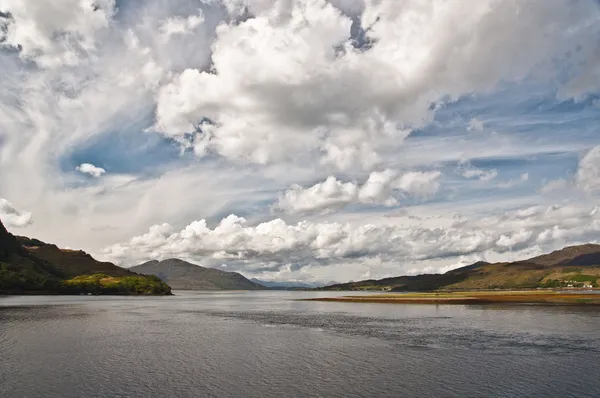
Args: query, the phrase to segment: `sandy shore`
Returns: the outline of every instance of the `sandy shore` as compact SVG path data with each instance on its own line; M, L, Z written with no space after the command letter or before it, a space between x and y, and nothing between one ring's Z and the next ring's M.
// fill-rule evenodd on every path
M588 292L574 292L532 291L490 291L488 292L456 292L392 294L377 294L366 296L350 296L323 298L313 298L305 300L314 301L351 302L376 303L409 304L480 304L509 303L532 304L536 303L578 305L600 305L600 294Z

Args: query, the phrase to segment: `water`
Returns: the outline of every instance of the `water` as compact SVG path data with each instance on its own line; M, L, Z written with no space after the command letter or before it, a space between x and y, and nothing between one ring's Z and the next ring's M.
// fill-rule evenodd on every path
M600 397L600 310L595 308L523 305L474 306L369 304L363 303L304 302L293 299L318 295L332 296L337 293L289 292L229 292L209 293L181 292L173 297L0 297L0 397L286 397Z

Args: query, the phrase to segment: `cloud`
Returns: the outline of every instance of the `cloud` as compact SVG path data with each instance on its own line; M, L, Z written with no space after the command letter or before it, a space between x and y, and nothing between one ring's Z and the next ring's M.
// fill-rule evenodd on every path
M564 193L565 190L572 188L572 182L565 179L559 179L550 181L541 187L540 192L544 194L560 193Z
M6 200L7 199L0 198L0 220L8 227L21 228L30 225L32 222L32 216L31 212L24 211L20 211L15 208L12 203Z
M520 185L529 181L529 173L522 173L517 179L513 179L506 181L498 183L498 188L507 189Z
M534 246L546 248L562 243L590 239L600 231L600 212L597 207L559 206L555 205L548 207L533 207L523 208L500 215L468 220L457 220L445 227L403 226L399 224L363 224L316 222L303 221L296 224L289 224L279 218L252 226L243 218L231 214L211 229L205 220L195 221L179 232L168 224L152 226L146 234L134 237L130 241L105 248L102 252L106 258L125 264L131 264L155 258L180 257L191 259L207 264L228 262L231 267L251 273L266 269L277 270L292 262L302 269L315 262L322 263L349 262L377 258L381 261L402 264L412 264L424 261L478 254L501 253L524 250Z
M475 178L481 181L490 181L494 179L498 176L498 171L494 169L486 171L471 166L462 172L462 176L468 179L473 179Z
M24 59L33 61L41 67L52 68L64 66L76 66L84 59L96 51L98 38L108 27L115 10L114 0L61 0L50 2L32 2L6 1L0 2L0 8L8 11L9 15L6 19L5 26L4 40L0 42L0 46L19 48L19 56Z
M421 198L428 198L437 193L440 187L439 179L442 173L438 171L431 171L429 172L410 172L403 175L400 178L396 183L397 187L408 194Z
M334 177L330 176L323 182L305 189L298 185L294 185L288 190L280 196L276 208L290 213L323 212L328 212L344 207L356 199L358 191L357 184L350 182L346 183L339 181Z
M76 167L76 170L82 172L80 173L88 174L93 177L97 178L104 174L105 174L106 170L102 168L94 166L93 164L87 163L82 163L82 164Z
M438 192L440 185L438 180L441 175L440 171L424 172L408 172L400 175L394 171L388 169L380 172L372 172L362 185L352 182L345 182L339 181L333 176L328 177L324 182L318 183L310 187L304 188L296 184L280 196L275 208L291 214L301 214L315 212L323 214L338 210L350 204L380 205L388 207L398 205L398 197L406 195L424 199L428 198Z
M476 118L472 118L469 122L467 129L467 131L471 131L482 132L484 127L484 123L480 120Z
M542 65L550 66L553 59L570 51L583 32L576 30L567 38L564 31L592 19L598 9L592 4L573 9L570 2L546 3L537 0L524 5L508 2L481 1L466 11L460 1L423 3L409 0L399 11L394 1L365 1L360 20L362 28L367 30L371 44L368 49L354 47L351 35L352 19L324 0L301 1L226 2L231 13L242 13L247 4L253 17L235 25L222 25L218 28L212 56L213 66L211 70L186 69L160 90L157 97L156 131L195 148L198 154L213 153L232 160L262 164L292 159L300 154L307 156L320 155L322 162L343 170L358 166L369 170L378 164L380 150L390 138L399 141L406 137L405 129L422 126L433 118L430 104L467 94L491 90L501 81L522 81Z
M187 35L191 33L191 31L197 28L205 21L204 16L202 10L199 10L199 15L191 15L186 18L178 17L171 17L167 19L160 25L159 30L164 37L164 40L169 40L170 36L177 35Z
M232 212L247 219L241 230L270 222L272 205L289 191L293 193L280 217L287 227L303 220L312 225L352 225L348 231L385 219L391 207L405 204L410 216L393 218L414 226L417 214L430 231L438 227L452 235L447 218L427 215L441 202L446 215L485 199L486 207L463 217L480 223L484 214L500 217L506 209L525 203L545 203L552 196L523 189L500 191L503 184L528 184L519 180L479 184L468 180L437 177L431 169L449 176L457 159L477 159L478 166L494 160L495 170L477 169L467 173L470 179L497 180L497 175L515 175L530 172L544 182L564 178L574 189L564 191L568 203L579 198L588 205L597 201L593 150L582 157L578 173L571 172L575 155L595 144L590 104L597 89L599 14L598 2L564 0L519 2L482 0L465 9L463 0L398 2L391 0L281 0L147 1L79 0L27 1L0 0L0 194L37 215L27 233L44 240L92 251L142 235L152 225L172 224L171 236L192 220L204 219L211 226ZM459 262L445 257L428 260L382 249L380 253L315 258L312 250L297 263L276 258L270 272L260 256L239 260L238 268L258 266L274 275L334 279L336 275L392 275L417 269L441 269ZM91 159L112 172L87 185L63 166ZM494 126L495 134L464 134L464 117L472 118L471 129L479 130L478 120ZM474 252L461 257L466 260L496 252ZM418 172L386 174L386 170L422 170ZM520 159L512 166L497 159ZM492 198L497 201L494 211L487 208ZM415 203L435 195L438 200ZM468 243L473 236L457 234Z
M596 191L600 189L600 146L596 146L589 150L580 161L576 175L576 183L579 188L586 191Z

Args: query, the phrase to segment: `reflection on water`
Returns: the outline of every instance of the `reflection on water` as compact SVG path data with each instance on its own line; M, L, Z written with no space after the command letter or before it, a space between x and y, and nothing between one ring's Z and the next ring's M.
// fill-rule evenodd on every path
M299 301L295 299L336 294L329 292L181 292L173 297L0 297L0 393L1 397L164 396L272 397L289 396L438 396L532 397L537 396L600 396L600 370L596 367L600 356L600 311L594 308L528 305L494 306L408 305Z

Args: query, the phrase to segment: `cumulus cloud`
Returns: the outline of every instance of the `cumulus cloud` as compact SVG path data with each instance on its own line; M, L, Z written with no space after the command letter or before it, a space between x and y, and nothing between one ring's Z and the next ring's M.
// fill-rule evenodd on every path
M427 198L435 194L439 190L440 186L439 179L442 173L438 171L431 171L429 172L410 172L403 175L400 178L396 183L396 186L403 191L411 195L422 198Z
M81 172L82 173L87 174L93 177L97 178L104 174L105 174L106 170L100 167L97 167L92 164L88 163L82 163L82 164L76 167L76 170Z
M537 1L520 4L510 2L479 1L467 10L460 1L422 3L418 1L407 1L400 10L394 1L365 1L361 6L360 25L369 32L369 49L355 48L351 31L352 19L326 0L292 1L229 1L225 3L232 14L244 12L247 6L253 17L234 25L220 25L212 54L213 68L209 71L186 69L160 90L157 99L156 131L195 147L197 153L216 153L228 158L262 164L289 158L300 153L320 153L325 163L344 169L354 165L370 168L378 162L378 148L402 127L421 126L431 118L431 105L447 97L457 98L464 94L491 90L501 81L518 81L527 77L538 67L571 50L573 42L580 32L572 29L573 36L566 37L563 32L596 14L597 9L592 3L575 8L568 2L549 3ZM472 128L479 128L481 124L475 121Z
M63 0L48 2L28 2L4 0L0 2L0 9L9 12L4 24L4 40L0 42L0 46L19 48L19 55L24 59L31 60L43 67L77 66L82 59L94 53L97 48L97 42L100 36L108 27L115 10L114 0Z
M32 216L31 212L21 211L15 208L12 203L6 200L7 199L0 198L0 218L5 226L9 227L13 227L17 228L24 227L32 223Z
M209 264L226 260L233 268L254 272L264 269L278 269L294 262L300 268L309 266L313 262L355 261L359 259L377 258L381 261L408 264L430 259L459 258L466 255L518 251L534 246L546 248L561 243L590 239L600 231L600 212L597 207L559 206L524 208L501 215L468 220L458 219L448 226L430 228L419 226L406 227L398 224L364 224L313 222L305 221L290 225L279 218L252 226L243 218L231 215L211 229L205 220L195 221L179 232L168 224L152 226L146 234L135 237L127 242L108 247L102 251L105 258L128 264L155 258L180 257L189 258Z
M357 185L352 182L345 182L338 181L335 177L331 176L324 181L306 189L298 185L294 185L288 190L280 196L276 208L290 213L323 212L332 211L344 207L356 199L358 191Z
M338 210L352 203L384 206L389 207L399 204L398 198L405 195L425 199L437 193L440 187L439 178L442 174L438 171L426 172L410 172L399 175L396 171L388 169L380 172L372 172L362 185L352 182L341 182L331 175L323 182L304 188L296 184L281 195L275 208L292 214L316 212L326 213Z
M312 187L292 187L288 207L307 214L307 223L322 225L348 217L359 227L406 198L426 199L442 188L434 172L386 174L386 170L437 170L458 159L529 155L562 151L580 151L589 144L588 138L566 133L568 146L537 133L538 122L565 127L552 116L535 115L536 123L524 127L522 106L516 114L514 104L525 104L541 91L580 101L596 89L599 7L597 1L535 0L524 2L480 0L465 8L463 0L431 1L405 0L400 8L396 0L279 0L149 1L79 0L33 1L0 0L0 194L37 213L31 233L62 245L94 250L141 233L148 226L166 221L179 226L198 218L198 208L209 225L227 213L243 214L250 220L236 223L243 232L270 216L270 206L282 191L298 181L319 181ZM303 272L324 278L347 271L344 265L356 264L356 276L399 272L385 248L380 255L317 258L328 270L273 259L275 272ZM117 171L121 157L131 158L130 179L99 178L95 184L80 184L60 167L106 144L115 152L93 154L105 166ZM571 184L586 191L588 200L595 200L594 153L583 156L577 176L564 176ZM468 128L479 131L479 120L492 120L498 135L454 134L452 116L477 115ZM470 171L467 178L489 180L504 172L500 165L497 170ZM414 266L448 267L442 260L421 260ZM368 217L349 204L372 205ZM173 142L182 148L182 157L170 153ZM570 107L569 121L582 116ZM159 230L157 253L163 251ZM150 155L155 162L139 162ZM531 203L544 198L534 197L525 200ZM204 159L192 163L193 155ZM449 200L449 210L458 204ZM324 216L320 213L343 209ZM549 95L543 100L555 104Z

